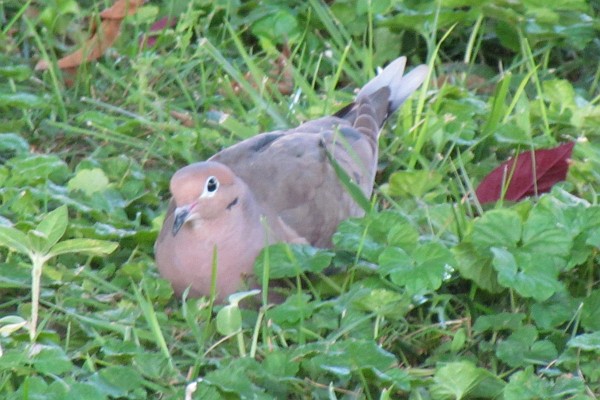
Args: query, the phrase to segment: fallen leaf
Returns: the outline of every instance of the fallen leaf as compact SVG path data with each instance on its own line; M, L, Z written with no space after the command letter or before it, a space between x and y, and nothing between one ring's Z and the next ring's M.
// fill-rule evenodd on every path
M170 114L171 116L181 122L181 124L187 127L192 127L194 126L194 122L192 117L189 113L185 113L176 111L171 111Z
M100 14L101 19L116 19L120 20L124 19L128 15L132 15L136 12L138 7L142 5L146 0L117 0L110 8L103 10Z
M526 197L550 191L553 185L565 179L568 171L570 157L575 143L569 142L550 149L543 149L521 153L516 158L512 158L504 162L485 177L476 189L476 196L481 204L497 201L502 198L511 201L518 201ZM504 196L501 195L505 188Z
M92 37L78 50L58 60L57 64L59 68L64 69L76 67L87 61L91 61L96 59L103 55L106 50L114 43L119 34L120 26L122 21L115 19L108 19L102 21L100 26ZM35 70L44 70L49 67L49 63L45 60L40 60L35 67Z
M270 74L273 79L277 79L278 84L278 89L282 95L288 95L292 93L294 86L293 77L291 69L289 63L289 59L291 52L286 42L283 48L274 65L274 67Z
M153 23L149 30L149 33L142 35L139 42L140 47L151 47L155 45L160 34L160 32L169 27L170 28L175 26L177 22L177 17L169 17L167 16L160 19Z
M275 60L270 62L271 68L264 79L275 83L279 92L284 95L288 95L292 93L294 86L292 70L289 64L290 50L286 43L284 45L282 51ZM247 72L244 76L247 81L255 88L259 88L260 86L253 78L250 72ZM242 92L242 86L235 81L231 86L235 94Z
M99 27L92 26L92 36L83 44L81 48L70 54L60 59L57 63L58 67L64 70L77 67L85 62L95 60L102 56L106 50L114 44L120 32L120 28L123 18L134 13L140 5L144 3L144 0L117 0L112 6L100 13L102 20ZM41 60L35 65L35 70L46 70L49 66L48 60Z
M488 67L478 64L472 65L457 62L453 63L442 63L439 67L440 72L436 80L438 88L447 83L453 85L463 86L467 89L476 93L489 94L493 93L495 89L495 82L492 78L493 74Z

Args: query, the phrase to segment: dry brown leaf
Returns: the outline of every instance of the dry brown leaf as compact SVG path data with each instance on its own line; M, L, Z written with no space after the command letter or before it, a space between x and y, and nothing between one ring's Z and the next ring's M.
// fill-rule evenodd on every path
M284 95L288 95L292 93L294 86L293 76L291 68L289 64L289 57L291 53L287 44L284 44L282 51L278 56L276 60L270 62L271 66L270 72L268 71L266 79L269 80L277 85L277 90ZM255 82L250 72L248 72L243 76L254 88L258 88L260 85ZM233 92L237 94L243 91L240 84L235 81L232 85Z
M119 34L120 27L122 20L107 19L102 21L100 27L92 37L78 50L58 60L57 65L62 69L77 67L86 61L91 61L101 57L104 53L116 40ZM40 60L35 67L35 70L44 70L50 66L46 60Z
M484 94L491 94L495 89L495 84L489 84L490 80L480 74L482 69L481 67L477 68L473 68L469 65L464 63L454 62L456 63L444 63L439 66L440 73L437 79L437 86L440 87L447 83L454 85L458 84L463 85L469 90Z
M283 48L281 53L278 57L274 66L273 70L271 72L271 76L277 78L278 80L277 86L280 93L284 95L288 95L292 93L294 86L293 76L291 68L288 61L291 54L289 47L286 42Z
M59 68L64 69L75 68L85 62L95 60L102 56L107 49L113 45L119 35L122 19L126 16L135 13L138 7L144 3L144 0L117 0L111 7L103 11L100 15L102 19L99 27L94 26L92 30L93 34L78 50L58 60L57 64ZM41 60L35 65L35 70L45 70L49 68L49 62L45 60Z
M142 0L117 0L110 8L103 10L100 14L101 19L117 19L121 20L128 15L132 15L136 12L138 7L142 5L146 1Z
M32 5L28 6L24 13L24 15L28 17L28 18L35 19L40 16L40 10L35 6Z
M171 111L170 114L172 117L181 122L182 125L188 127L193 127L194 123L193 119L189 113L180 112L176 111Z

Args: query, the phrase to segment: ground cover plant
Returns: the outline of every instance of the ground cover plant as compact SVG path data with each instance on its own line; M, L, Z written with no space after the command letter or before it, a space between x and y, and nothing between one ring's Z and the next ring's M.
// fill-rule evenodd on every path
M600 187L600 22L597 1L559 0L554 2L361 0L319 1L175 1L133 2L131 11L105 12L119 1L7 1L0 3L0 397L8 399L249 399L386 399L390 398L435 399L490 398L517 399L596 399L600 394L600 291L599 282L600 210L597 193ZM169 283L159 278L153 260L153 246L168 199L168 179L176 169L259 132L286 127L336 111L353 98L352 90L365 83L380 66L404 53L411 64L428 63L433 71L429 82L391 119L380 140L380 161L374 199L363 201L368 215L341 223L331 249L274 245L256 263L257 275L282 280L283 304L269 304L261 292L242 293L223 306L206 299L174 299Z

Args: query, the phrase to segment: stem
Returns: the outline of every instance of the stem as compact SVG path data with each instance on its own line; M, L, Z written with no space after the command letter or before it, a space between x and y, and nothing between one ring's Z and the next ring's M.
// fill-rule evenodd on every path
M245 344L242 331L240 330L236 335L237 342L238 346L238 349L242 358L247 356L246 355Z
M46 261L45 257L37 253L31 253L29 256L32 262L32 277L31 290L32 306L31 310L30 333L30 341L33 342L37 334L37 325L39 310L39 305L41 281L41 277L43 266Z
M263 306L263 307L260 308L253 333L250 351L250 357L254 359L256 355L258 338L259 333L261 324L265 314L267 308Z
M382 317L379 315L377 315L375 319L374 330L373 335L373 339L376 341L379 335L379 331L381 319Z

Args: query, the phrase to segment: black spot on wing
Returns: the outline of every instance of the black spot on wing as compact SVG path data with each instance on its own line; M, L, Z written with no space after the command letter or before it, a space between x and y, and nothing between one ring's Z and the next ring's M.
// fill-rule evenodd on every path
M284 135L282 134L278 134L272 133L274 134L266 134L256 141L251 148L252 151L256 152L260 152L266 150L272 143Z
M355 103L354 102L345 106L332 115L339 118L345 118L355 105Z
M353 128L347 127L342 127L338 129L340 130L339 131L348 142L353 142L361 139L363 137L362 136L359 131Z
M232 202L227 205L226 209L229 210L238 203L238 198L236 197Z

